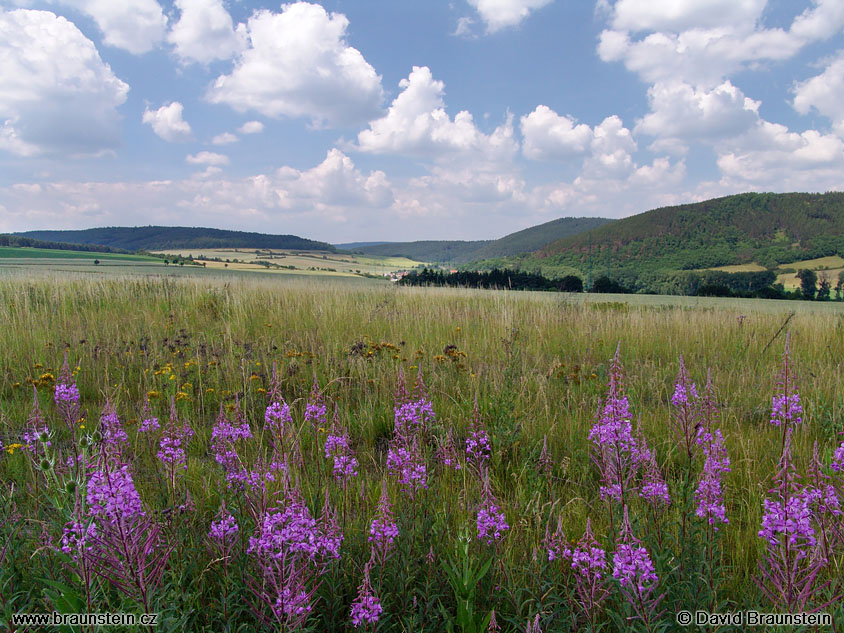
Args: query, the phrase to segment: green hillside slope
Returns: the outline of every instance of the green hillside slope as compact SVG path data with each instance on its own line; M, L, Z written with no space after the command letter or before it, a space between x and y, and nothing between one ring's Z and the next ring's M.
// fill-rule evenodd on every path
M259 248L326 251L336 253L336 248L332 245L291 235L272 235L260 233L193 227L176 227L149 226L145 227L108 227L80 230L32 231L14 234L39 240L83 244L98 244L132 251L143 250L159 250L183 248L205 249L210 248Z

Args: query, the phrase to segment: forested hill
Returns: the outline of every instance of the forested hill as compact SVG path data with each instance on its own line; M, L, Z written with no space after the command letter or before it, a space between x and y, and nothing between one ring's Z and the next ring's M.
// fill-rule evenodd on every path
M590 257L597 265L610 260L613 268L647 270L688 270L754 262L768 268L800 260L837 254L844 256L844 193L834 192L823 194L795 193L747 193L678 206L661 208L616 221L588 232L553 242L538 250L535 257L557 264L582 268Z
M462 263L494 257L505 257L538 250L550 242L601 226L612 221L602 218L561 218L510 234L496 240L462 241L446 241L440 240L408 242L396 242L356 248L354 252L362 252L368 254L391 256L404 256L419 261L445 263Z
M80 244L95 244L132 251L144 250L148 251L183 248L203 249L220 248L258 248L325 251L336 252L336 248L329 244L292 235L274 235L259 233L195 227L179 227L147 226L145 227L108 227L78 230L59 230L31 231L13 234L39 240Z

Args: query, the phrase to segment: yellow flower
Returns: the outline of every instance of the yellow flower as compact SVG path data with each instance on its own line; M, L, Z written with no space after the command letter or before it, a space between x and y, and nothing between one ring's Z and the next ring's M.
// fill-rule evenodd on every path
M207 388L206 391L207 394L214 393L215 390L212 388Z
M174 374L170 374L169 378L167 378L171 381L175 380L175 376Z
M6 451L10 454L13 454L16 449L22 448L23 445L18 443L14 443L16 444L11 444L6 447Z
M84 424L80 424L80 429L84 429L86 428Z
M40 363L35 363L34 366L35 369L39 369L43 368L43 365Z
M12 384L13 389L14 388L18 388L22 385L21 384L20 382L16 382Z

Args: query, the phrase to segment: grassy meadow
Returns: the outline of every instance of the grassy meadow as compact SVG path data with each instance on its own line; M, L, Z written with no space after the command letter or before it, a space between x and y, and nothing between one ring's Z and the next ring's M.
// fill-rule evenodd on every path
M577 295L396 287L385 282L189 271L158 276L18 271L0 277L0 482L0 593L6 625L14 613L79 609L162 613L159 631L486 631L492 610L501 631L523 631L534 620L544 633L579 630L675 630L674 613L683 609L784 611L757 582L767 543L757 535L783 445L783 429L769 424L787 333L794 376L804 411L791 439L795 468L806 477L816 441L826 474L844 428L844 312L840 304L684 297ZM131 581L131 558L117 552L109 568L80 552L56 552L65 525L92 516L91 502L79 497L87 479L62 463L91 432L91 470L107 456L103 407L111 403L127 436L119 455L133 477L157 551L166 552L160 578L141 591L121 590L107 579L117 565ZM626 501L633 532L650 553L659 581L638 607L611 574L622 505L603 499L589 434L607 397L611 359L618 347L633 428L640 424L673 501L657 508L631 492ZM681 356L700 393L710 373L731 470L722 477L727 523L714 533L694 512L693 492L704 460L699 451L691 462L672 431L673 395ZM317 563L297 556L270 566L249 545L272 509L295 506L297 498L316 519L327 501L343 534L340 557ZM388 454L398 443L393 404L401 372L411 392L419 371L435 414L407 443L427 467L427 489L406 490L388 468ZM264 492L227 486L212 434L221 410L229 419L249 426L251 438L232 443L241 462L255 468L282 455L287 475L266 478ZM548 559L549 534L572 547L586 530L587 518L608 562L595 603L587 609L569 565ZM842 550L835 540L804 610L819 608L844 626L840 595ZM173 470L156 455L173 399L179 424L190 424L185 467ZM377 557L369 538L384 483L399 532L393 544ZM357 461L357 475L340 480L325 455L326 437L342 428ZM53 396L65 352L80 395L80 409L70 423ZM491 503L506 516L507 529L490 544L478 537L478 511ZM304 613L289 615L276 596L295 573L310 606ZM207 534L223 503L240 528L223 550ZM48 449L21 439L30 427L34 388L51 439ZM383 607L377 622L352 623L353 605L368 589ZM293 418L277 436L271 432L265 407L283 397ZM488 459L468 462L464 442L483 427L491 445ZM315 380L328 413L320 423L305 421ZM138 430L151 414L161 422L155 433ZM450 446L459 470L442 461Z

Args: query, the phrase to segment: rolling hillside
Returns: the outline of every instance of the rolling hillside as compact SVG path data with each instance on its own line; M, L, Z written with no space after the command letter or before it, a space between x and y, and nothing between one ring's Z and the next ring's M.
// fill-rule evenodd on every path
M496 240L462 241L439 241L394 242L356 248L355 252L377 255L392 256L403 256L419 261L456 264L496 257L505 257L538 250L550 242L601 226L612 221L602 218L561 218L516 232Z
M194 227L176 227L149 226L145 227L108 227L79 230L31 231L13 234L39 240L79 244L100 245L132 251L145 250L158 250L188 248L198 249L219 248L258 248L302 250L336 252L336 248L332 245L291 235L273 235L258 233Z
M602 265L609 259L611 268L646 270L686 270L755 263L767 268L794 261L844 253L844 193L811 194L805 193L772 194L768 193L747 193L691 204L657 209L611 223L588 232L550 243L536 252L537 259L582 267L592 258L593 264Z

